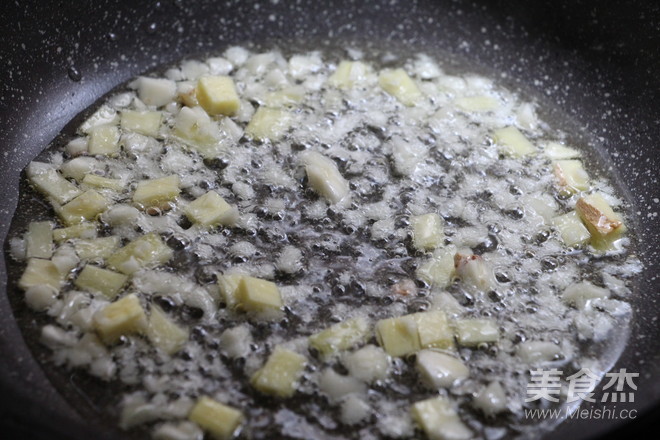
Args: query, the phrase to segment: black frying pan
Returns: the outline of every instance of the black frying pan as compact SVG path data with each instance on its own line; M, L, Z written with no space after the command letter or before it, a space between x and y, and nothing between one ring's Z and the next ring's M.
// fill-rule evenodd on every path
M622 420L570 420L547 437L583 439L609 434L613 438L641 432L642 428L655 426L660 400L660 329L655 318L659 316L660 273L658 269L660 222L658 171L660 167L657 150L660 131L660 6L651 1L609 2L594 0L519 1L437 1L363 2L359 1L291 2L283 0L260 3L163 0L159 2L100 1L6 2L0 11L0 59L2 63L0 108L0 179L4 188L0 220L0 237L4 242L17 201L20 170L53 140L68 121L115 86L157 65L168 64L190 54L214 53L231 44L250 42L286 47L289 42L333 45L348 41L407 50L449 53L452 59L468 61L473 70L506 72L507 84L547 98L549 106L567 114L602 147L601 164L611 165L628 194L645 265L633 303L635 311L632 338L616 367L640 373L635 400L626 407L638 411L638 422L622 427ZM122 438L121 433L91 408L74 410L66 401L81 401L74 388L82 380L72 373L66 400L48 379L58 376L42 369L35 358L45 354L20 333L10 304L20 304L19 294L8 281L3 256L0 252L0 436L4 438Z

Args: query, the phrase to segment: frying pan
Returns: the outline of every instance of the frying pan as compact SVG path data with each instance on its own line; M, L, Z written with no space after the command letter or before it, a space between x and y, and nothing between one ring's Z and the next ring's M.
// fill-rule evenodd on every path
M566 123L585 135L586 142L598 146L600 164L610 169L624 191L639 242L639 255L645 266L632 301L635 313L630 341L614 368L640 373L634 403L626 404L638 414L637 422L624 425L625 420L569 420L546 437L583 439L609 435L614 439L654 427L660 401L660 329L656 320L659 315L660 274L658 270L660 222L657 145L660 134L660 7L654 1L602 2L597 0L409 1L374 2L346 1L192 2L169 0L154 2L97 0L49 2L32 1L4 4L0 13L0 58L2 62L0 106L0 174L3 201L0 211L0 239L5 240L18 199L20 171L59 134L68 121L117 85L158 65L172 63L188 55L218 52L229 45L253 42L282 48L293 42L312 45L375 44L408 50L446 53L448 62L466 59L471 71L500 72L506 85L545 98L550 119L555 114L569 115ZM6 270L5 255L0 253L0 430L4 438L58 439L123 438L113 425L92 409L73 408L68 402L81 401L74 388L82 382L75 372L64 376L72 392L55 389L52 369L37 362L47 353L20 331L16 319L31 319L21 314L14 276Z

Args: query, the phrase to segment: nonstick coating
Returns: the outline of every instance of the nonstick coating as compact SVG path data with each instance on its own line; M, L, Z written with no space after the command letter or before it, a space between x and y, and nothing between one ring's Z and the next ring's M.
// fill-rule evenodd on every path
M660 396L660 331L658 327L660 283L657 264L660 224L658 139L660 134L660 7L655 2L551 1L401 1L397 2L335 1L200 2L169 0L153 2L95 0L71 2L5 2L0 13L0 59L2 63L0 105L0 181L4 190L0 214L0 239L5 240L17 201L20 170L52 141L68 121L114 87L155 66L171 63L187 55L217 52L232 44L259 43L285 47L288 41L326 43L353 41L358 45L369 42L417 51L443 51L477 66L506 73L506 84L545 98L569 117L603 149L601 164L609 165L627 191L645 265L633 305L635 312L632 338L616 367L640 373L635 400L625 407L638 410L640 421L620 429L621 420L570 420L546 437L582 439L613 433L617 437L654 425ZM56 392L25 343L10 308L8 296L21 294L7 287L4 253L0 253L0 434L4 438L122 438L112 425L102 425L93 417L82 417Z

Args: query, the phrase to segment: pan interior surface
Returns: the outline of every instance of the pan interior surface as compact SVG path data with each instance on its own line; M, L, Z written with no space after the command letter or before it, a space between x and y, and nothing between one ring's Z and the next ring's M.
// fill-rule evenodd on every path
M628 186L632 193L630 200L642 214L638 232L643 248L639 251L644 261L652 261L658 236L650 232L657 219L652 216L654 188L657 197L657 182L654 175L648 175L648 191L640 194L636 189L647 185L640 182L645 172L638 167L652 166L636 160L626 160L630 154L626 146L635 144L637 154L644 155L644 145L650 145L642 138L644 119L631 116L634 111L643 113L642 108L657 103L657 97L651 93L645 101L628 101L625 105L632 122L627 122L616 103L625 97L616 94L630 93L629 98L637 96L635 86L613 90L617 79L606 81L608 73L601 73L596 82L602 91L588 94L582 102L574 102L576 98L572 92L582 84L593 84L592 71L584 67L589 65L589 56L597 60L597 55L589 55L584 59L566 49L535 39L532 32L528 32L525 41L533 43L526 50L529 55L521 60L515 50L502 48L515 45L517 40L512 37L521 30L505 19L493 27L489 20L502 12L478 7L460 7L448 5L446 11L438 6L421 3L415 5L409 19L400 30L391 29L387 34L384 27L369 20L373 10L355 9L356 18L365 24L358 33L359 26L332 26L340 22L339 7L289 11L284 4L255 9L251 6L232 5L231 13L235 18L224 22L226 27L236 31L221 33L230 36L229 41L218 38L218 31L205 14L220 14L212 4L203 4L194 12L176 3L176 12L188 19L172 20L170 5L162 5L138 16L138 31L126 31L133 23L127 6L110 5L125 13L118 14L114 24L109 24L107 35L81 26L86 31L92 33L89 46L77 50L62 43L63 50L69 50L72 58L55 69L47 65L48 56L53 56L57 49L53 46L53 55L45 54L41 67L46 74L41 79L33 78L43 96L28 96L27 89L22 89L30 105L29 119L20 120L12 113L5 119L10 127L7 132L18 141L13 145L31 147L12 152L12 158L7 164L8 176L16 181L17 171L55 136L64 122L114 85L151 66L176 59L189 53L212 52L214 48L237 41L277 39L285 41L290 36L287 29L292 22L300 24L295 32L316 34L321 43L331 31L341 32L358 45L365 41L379 36L406 46L429 46L440 40L449 53L458 53L457 58L477 59L482 65L494 60L493 65L506 68L513 82L551 96L548 100L558 103L559 108L571 107L576 114L577 125L585 128L585 133L602 133L603 140L597 139L595 143L603 143L605 154L599 159L605 166L612 162L619 172L631 177ZM648 353L653 353L653 338L636 336L653 334L654 327L646 321L647 312L638 313L635 328L634 350L629 349L620 361L633 370ZM570 86L563 89L553 89L554 79L563 77L563 66L552 63L539 63L530 61L551 58L556 53L571 61L568 65L575 68ZM608 92L604 99L611 101L612 115L606 116L621 124L610 123L602 124L599 119L603 111L602 98ZM623 142L613 145L615 127L635 127ZM640 291L653 291L655 277L642 277ZM460 26L450 23L449 17L461 17L467 14L470 18ZM270 23L274 24L247 28L239 26L247 16L250 23ZM648 394L647 402L652 402L658 391L651 385L642 392ZM164 36L171 32L179 33L179 25L185 37L170 41ZM134 36L142 45L141 49L132 49L129 43ZM69 380L74 384L87 381L73 374ZM644 309L652 311L657 305L653 302L643 303ZM145 56L145 52L163 54L155 60ZM589 113L575 109L590 109L599 118L590 119ZM19 133L33 133L28 142L20 137ZM116 52L125 57L124 63L111 56ZM30 73L21 72L21 79L29 81ZM104 53L107 59L95 58L94 53ZM40 370L35 366L36 383L41 375ZM430 33L425 36L421 30L414 30L417 25ZM653 270L653 264L646 264L646 270ZM474 38L482 32L486 28L483 38ZM221 14L228 14L229 8L224 8ZM110 68L113 62L122 68ZM429 14L439 19L429 20ZM94 67L93 59L101 67ZM49 90L44 99L43 90ZM271 15L277 18L273 21L269 20ZM608 103L605 114L611 109ZM621 161L611 160L612 155ZM196 45L201 39L205 44ZM37 121L49 121L43 125ZM47 390L47 382L42 382ZM15 367L6 369L16 371ZM34 131L36 125L40 130Z

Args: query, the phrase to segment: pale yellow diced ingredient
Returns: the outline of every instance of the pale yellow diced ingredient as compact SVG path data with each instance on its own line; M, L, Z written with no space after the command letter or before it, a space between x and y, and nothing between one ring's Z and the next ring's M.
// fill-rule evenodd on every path
M290 107L298 105L305 97L305 88L302 86L293 86L277 91L268 93L264 100L264 104L268 107L272 108L283 107Z
M128 278L126 275L91 265L86 265L80 273L74 283L76 287L94 293L100 293L109 299L114 299L122 289Z
M459 98L454 101L455 105L462 110L469 112L484 112L496 110L499 106L498 100L492 97L484 96L472 96L470 97L465 97Z
M137 296L134 294L130 294L108 305L95 313L93 317L93 326L105 344L111 344L115 342L122 336L144 331L146 324L146 316Z
M413 419L417 422L424 432L429 440L466 440L473 437L472 433L461 420L457 412L453 409L449 400L443 396L438 396L415 403L412 408L411 412Z
M350 319L334 325L324 330L309 337L309 345L318 351L322 356L327 357L349 349L357 345L365 340L369 333L369 325L365 318Z
M158 307L152 304L146 334L153 345L170 356L180 350L187 341L189 337L189 333L187 329L177 324L171 319Z
M176 116L173 133L189 144L203 151L207 150L209 146L215 145L220 139L220 132L217 125L201 107L183 107Z
M459 359L453 356L434 350L422 350L416 354L416 367L424 382L429 386L433 388L440 388L442 387L449 388L453 386L457 383L469 377L469 370L465 364Z
M559 233L564 243L568 246L574 246L583 244L590 240L591 234L585 225L584 225L579 216L575 211L570 211L572 212L555 217L552 222Z
M112 156L117 155L120 151L120 146L119 142L120 138L120 133L118 127L109 125L101 125L103 126L98 126L91 129L88 144L88 152L92 155L101 155Z
M302 375L307 359L302 355L284 348L277 346L272 353L263 367L254 374L251 379L251 384L258 390L263 393L285 398L290 397L295 393L298 381Z
M404 356L419 351L421 346L417 325L415 318L410 315L400 317L384 319L377 322L376 327L376 332L379 343L389 355L396 357Z
M127 274L131 274L143 268L148 268L157 266L168 262L172 255L172 251L162 240L158 234L150 233L134 240L114 253L107 259L108 268Z
M196 96L199 103L204 110L211 115L216 115L220 114L228 116L234 115L238 110L240 106L240 101L232 78L225 76L207 76L199 79L196 89Z
M439 309L434 311L422 312L412 315L416 323L419 340L421 348L429 348L450 349L454 348L454 333L444 312Z
M46 285L51 287L58 292L63 282L62 276L57 267L52 261L38 258L30 258L27 262L27 266L18 282L19 287L25 290L33 286Z
M120 238L116 236L111 236L107 237L103 237L90 239L83 239L75 240L74 244L74 248L78 256L83 260L100 259L105 259L109 257L119 248L120 242Z
M123 182L119 179L115 179L103 177L92 173L89 173L84 176L81 183L92 187L104 189L108 189L119 192L123 191L124 187Z
M61 204L67 203L83 192L74 184L65 179L62 175L49 164L38 162L31 162L26 169L26 173L30 181L35 188L44 195L53 199L56 203Z
M217 276L217 281L219 292L228 308L233 308L237 305L236 293L241 280L245 276L241 274L226 274Z
M456 252L455 246L447 246L447 247L439 249L434 252L433 257L419 267L416 272L417 277L433 286L440 288L446 287L451 281L455 273L454 256Z
M223 404L208 397L203 396L198 399L188 416L189 420L195 423L210 434L215 440L228 440L232 438L237 430L243 419L243 415L239 410Z
M276 284L272 282L254 277L243 276L240 281L236 293L236 299L242 308L248 311L260 312L278 310L282 308L283 304L281 296Z
M97 229L95 224L87 222L53 230L53 237L54 241L58 242L62 242L71 239L77 238L81 238L88 239L95 238L97 234Z
M121 114L121 120L120 125L122 129L134 132L148 136L157 137L161 125L162 113L157 111L142 111L124 110Z
M45 222L31 222L28 227L28 231L25 236L26 250L26 258L39 258L48 259L52 257L53 251L53 239L52 224L49 222L43 221Z
M413 79L402 69L398 68L393 70L387 70L380 73L378 81L380 86L389 94L393 96L403 104L406 106L413 106L422 100L423 96Z
M532 143L514 126L507 127L495 130L492 135L495 143L501 147L502 152L513 157L520 157L535 153L536 149Z
M336 203L342 200L349 193L349 185L339 171L334 161L317 152L311 151L306 153L301 157L303 162L310 186L318 193L332 203Z
M592 299L607 298L610 296L610 291L602 287L598 287L588 281L584 281L579 283L569 285L564 291L562 295L562 300L568 304L573 305L582 310Z
M581 191L585 191L589 189L589 177L584 169L580 160L560 160L555 162L554 167L554 173L557 179L558 184L564 192L571 194Z
M545 147L544 152L550 159L555 160L562 160L578 158L582 155L579 150L560 144L556 142L548 142Z
M476 346L482 343L491 343L499 341L499 329L495 321L487 319L472 318L474 319L465 319L459 320L454 323L455 326L457 339L459 344L465 346Z
M209 191L192 202L187 205L184 210L185 214L191 222L207 226L215 226L219 224L226 226L233 226L238 219L238 212L236 208L230 205L215 191Z
M413 238L413 245L420 250L432 250L444 244L444 235L443 222L440 216L434 213L429 213L417 216L412 216L410 220L412 228Z
M602 251L612 250L616 248L615 242L620 239L627 229L620 214L616 213L605 199L600 194L596 193L580 198L576 204L576 211L588 229L591 234L591 239L590 244L595 248Z
M349 61L345 60L341 61L334 73L328 78L328 83L332 86L344 89L349 89L361 82L365 81L368 76L371 72L371 67L359 61Z
M139 182L133 196L133 201L141 206L145 208L161 205L176 199L180 193L180 180L178 175L171 175L166 177L154 179L143 180Z
M288 112L283 110L264 107L259 107L252 117L245 130L245 134L250 138L262 141L268 140L273 141L279 140L286 132L289 128L292 121L292 115Z
M94 190L88 190L65 205L56 210L66 225L73 225L87 221L95 220L97 216L106 210L110 206L110 202L101 194Z

